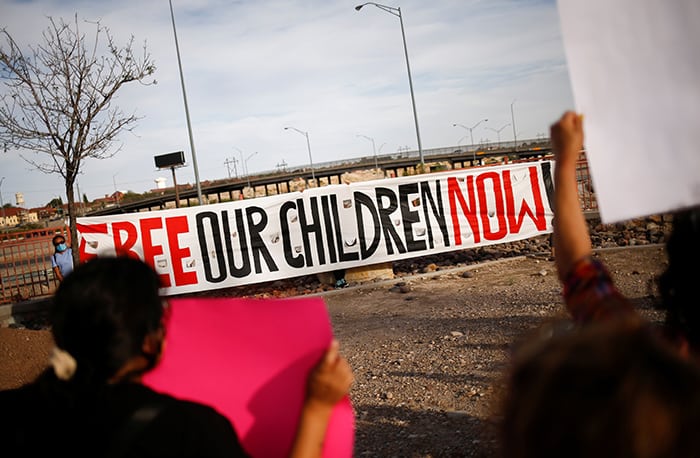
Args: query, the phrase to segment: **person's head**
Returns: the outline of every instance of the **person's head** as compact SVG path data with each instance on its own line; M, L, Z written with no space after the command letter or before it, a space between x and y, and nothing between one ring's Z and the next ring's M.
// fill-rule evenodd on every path
M53 245L56 251L61 252L65 251L67 249L66 240L64 236L60 234L58 234L53 237L52 241L52 245Z
M700 206L695 208L679 212L674 215L673 228L666 245L669 265L658 281L662 302L661 307L666 310L666 323L669 329L684 336L697 356L700 352L700 290L698 283L700 276Z
M96 258L79 265L60 285L55 294L50 316L53 336L57 347L71 355L77 363L77 369L72 379L84 384L98 385L112 379L126 363L136 357L143 357L148 364L146 370L152 368L159 358L163 339L163 302L159 294L159 277L148 265L139 260L127 257Z
M628 323L616 322L596 323L533 345L516 355L509 373L502 408L502 444L505 458L589 457L594 458L647 458L700 456L700 444L697 440L697 427L700 421L700 368L681 358L645 325L637 321Z

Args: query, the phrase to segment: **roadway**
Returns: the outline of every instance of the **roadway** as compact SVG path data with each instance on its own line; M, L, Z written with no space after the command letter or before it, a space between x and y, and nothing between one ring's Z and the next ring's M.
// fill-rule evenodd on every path
M274 194L289 192L291 182L303 179L308 185L315 180L314 187L332 183L341 183L343 174L377 167L383 170L385 176L402 176L409 170L415 170L420 164L418 151L406 151L397 153L366 157L316 164L313 171L303 167L254 175L200 183L203 199L207 202L216 196L215 202L233 200L243 193L247 186L257 190L262 187L267 195L272 186L275 190ZM480 165L485 161L494 160L501 163L504 157L511 161L547 155L551 153L551 144L547 138L543 140L524 140L514 149L512 142L493 145L489 147L453 147L424 150L424 162L431 171L444 170L444 164L449 163L452 170ZM96 216L157 210L171 208L176 199L174 189L168 189L161 194L148 196L138 200L123 202L118 206L109 207L87 213L86 216ZM181 205L190 206L198 206L198 197L196 188L178 189Z

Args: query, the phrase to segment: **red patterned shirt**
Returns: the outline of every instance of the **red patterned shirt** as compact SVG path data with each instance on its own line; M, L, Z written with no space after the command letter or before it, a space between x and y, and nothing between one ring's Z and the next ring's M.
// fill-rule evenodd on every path
M577 262L565 279L563 295L567 308L575 322L583 324L595 321L626 317L630 318L636 317L637 313L630 301L617 290L607 269L601 262L590 257L586 257Z
M631 302L618 291L607 269L602 262L587 256L577 262L564 281L563 295L566 306L575 323L582 324L619 319L628 319L644 321L643 317L637 312ZM689 349L688 342L684 335L663 325L650 325L650 330L662 340L674 347L682 355L687 356Z

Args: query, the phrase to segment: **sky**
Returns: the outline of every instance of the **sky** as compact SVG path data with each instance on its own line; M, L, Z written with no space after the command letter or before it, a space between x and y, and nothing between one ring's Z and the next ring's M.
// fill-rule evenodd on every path
M304 132L308 133L313 164L418 148L399 18L369 4L357 12L355 0L172 0L194 148L200 182L276 170L280 166L296 167L309 165L309 153ZM468 128L487 118L472 131L474 142L512 141L514 123L518 140L548 135L550 124L574 105L555 0L405 0L384 5L401 8L423 150L471 144ZM144 192L156 188L155 179L162 177L172 187L172 172L155 168L154 156L184 150L187 166L176 170L178 184L195 183L192 153L168 0L0 0L0 23L21 46L37 45L50 17L102 22L123 45L133 35L139 48L144 42L156 66L156 85L127 84L118 93L114 102L124 111L141 117L132 132L123 132L118 138L119 152L110 158L85 160L76 187L91 200L119 191ZM11 150L0 152L0 190L3 202L15 204L15 193L23 193L26 208L42 206L59 195L66 202L62 176L46 175L20 158L31 153Z

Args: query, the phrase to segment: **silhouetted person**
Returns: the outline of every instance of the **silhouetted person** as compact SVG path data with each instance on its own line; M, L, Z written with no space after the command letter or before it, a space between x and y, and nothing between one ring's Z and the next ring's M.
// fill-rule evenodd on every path
M2 451L4 456L34 456L149 457L180 456L184 457L247 456L230 421L211 407L159 393L141 383L142 376L157 365L164 348L165 330L163 323L166 302L159 295L159 276L142 261L126 257L94 259L80 265L59 285L51 311L51 328L56 346L49 368L33 382L17 389L0 392ZM306 399L302 409L298 430L290 456L320 456L327 425L334 405L348 393L353 377L348 362L338 353L338 343L334 342L308 378Z

